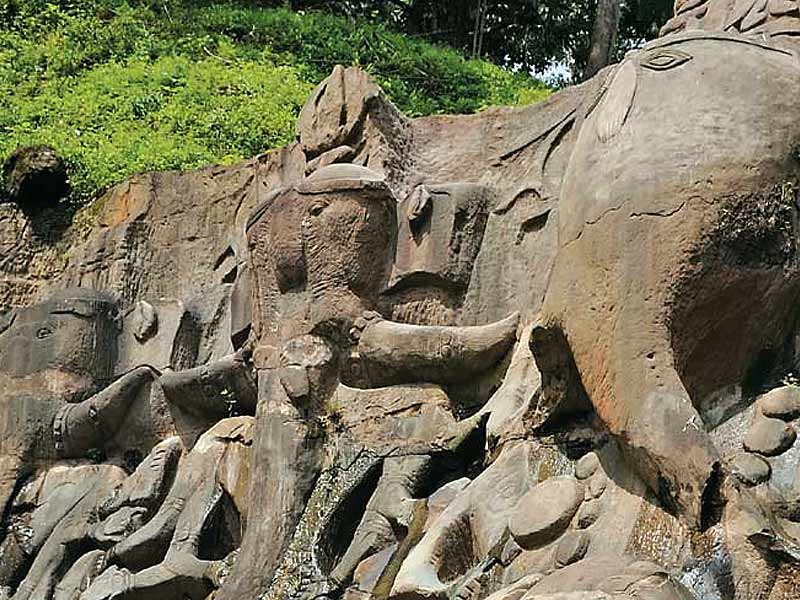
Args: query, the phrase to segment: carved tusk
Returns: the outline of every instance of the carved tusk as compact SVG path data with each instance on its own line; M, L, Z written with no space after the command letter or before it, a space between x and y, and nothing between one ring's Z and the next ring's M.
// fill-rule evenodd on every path
M359 338L358 355L371 375L406 382L456 383L473 378L475 374L489 369L502 359L516 339L519 314L515 313L505 319L485 326L463 327L424 326L403 324L379 319L367 322Z

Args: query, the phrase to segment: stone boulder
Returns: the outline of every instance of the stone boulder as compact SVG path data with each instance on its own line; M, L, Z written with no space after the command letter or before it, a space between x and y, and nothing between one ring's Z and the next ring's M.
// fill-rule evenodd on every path
M524 549L534 549L550 542L557 538L565 531L584 499L584 487L575 479L568 476L550 479L538 485L521 498L509 523L509 529L516 542Z

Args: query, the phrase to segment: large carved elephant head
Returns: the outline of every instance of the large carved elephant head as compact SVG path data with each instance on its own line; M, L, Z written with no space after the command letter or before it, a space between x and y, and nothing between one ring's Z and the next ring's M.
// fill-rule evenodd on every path
M693 523L700 524L703 494L715 480L718 456L706 432L724 416L714 393L729 385L755 385L764 366L777 361L798 317L795 299L800 291L796 191L800 176L800 66L797 54L780 46L736 32L687 31L657 40L605 72L599 95L586 102L577 120L578 133L564 179L559 206L559 248L543 311L543 325L532 343L547 381L565 381L548 371L548 340L567 341L581 382L601 420L624 442L647 481Z
M396 237L396 201L382 176L365 168L352 165L333 165L319 170L293 187L273 192L251 218L247 228L253 277L253 327L258 346L277 348L288 339L308 333L347 334L352 322L367 310L375 308L378 295L385 287L390 273Z
M0 330L0 380L14 380L14 385L4 385L3 390L16 395L23 394L25 390L40 393L45 390L63 397L111 379L116 361L119 322L116 305L109 296L91 289L73 288L54 293L43 302L26 308L16 309L5 316L5 325Z

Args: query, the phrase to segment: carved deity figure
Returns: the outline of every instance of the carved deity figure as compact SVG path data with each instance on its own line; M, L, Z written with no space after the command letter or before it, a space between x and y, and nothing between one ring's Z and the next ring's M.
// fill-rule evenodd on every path
M253 412L256 393L248 354L245 350L204 366L183 371L161 373L148 365L139 366L115 378L121 323L114 300L105 294L90 289L76 288L55 293L42 303L6 314L0 336L0 420L4 433L0 442L0 501L7 515L15 512L11 503L20 484L31 476L41 476L60 462L113 452L117 460L124 459L125 448L118 447L117 433L122 432L149 452L148 442L155 436L150 419L131 414L131 407L139 401L149 411L152 383L158 386L173 406L218 420L228 415L232 405L244 412ZM99 476L94 489L87 488L73 510L47 527L39 523L35 542L24 539L24 528L8 528L0 552L10 562L0 570L0 586L21 585L14 597L23 600L41 593L50 594L60 575L80 557L80 547L107 546L111 540L121 541L144 524L144 512L137 507L114 516L125 522L120 534L98 540L92 534L105 492L114 481L112 474ZM187 519L191 521L204 509L209 497L222 498L213 490L195 490L185 484L174 491L182 503L193 497L198 507ZM170 521L170 510L157 504L147 507L147 516L157 515L149 522ZM204 470L212 482L215 475L214 465ZM198 584L203 590L209 583L202 581ZM112 530L122 522L110 525Z
M106 295L88 289L72 289L55 293L43 303L10 313L4 330L0 335L0 422L3 432L0 448L0 505L7 506L17 482L38 468L50 465L59 457L85 457L90 449L101 449L123 423L126 412L142 388L157 377L155 370L143 365L123 375L107 387L102 388L113 379L119 327L115 303Z
M140 527L122 536L106 536L114 543L105 555L105 562L110 566L95 579L81 597L85 600L96 600L181 597L202 600L218 586L229 554L237 549L241 540L241 520L247 517L246 485L239 478L249 470L254 418L248 416L224 419L204 433L179 466L157 512ZM105 509L109 516L97 529L113 529L115 515L121 515L123 510L117 501L116 511Z
M800 140L797 102L800 92L800 63L796 54L761 37L745 37L734 28L711 32L689 28L651 43L606 73L600 96L584 106L559 202L559 246L543 309L541 327L534 332L532 345L546 384L565 380L552 366L561 346L568 346L581 383L601 420L625 445L642 477L690 524L701 527L705 496L714 497L720 458L703 422L714 406L714 393L731 385L752 383L759 370L777 362L797 315L795 300L800 289L796 192L800 171L797 150ZM707 2L709 20L717 3Z
M397 203L382 175L352 164L323 167L292 188L275 191L253 215L248 230L253 280L253 325L254 363L259 372L259 402L255 452L257 469L253 476L251 501L255 516L248 524L240 559L220 592L222 598L264 592L290 542L322 467L329 403L339 384L370 388L408 382L460 383L493 366L508 350L515 338L518 316L484 327L460 328L413 326L383 320L378 312L392 272L397 232ZM346 583L360 560L395 537L384 535L394 522L407 528L410 518L407 510L396 511L394 504L406 497L409 507L419 479L429 471L429 456L389 459L383 466L384 475L353 542L332 575L336 583ZM440 432L441 436L463 439L459 428ZM477 420L462 429L476 429ZM401 494L399 499L390 495L392 490ZM274 540L265 548L264 539Z
M180 302L168 320L180 334L163 344L158 309L142 300L122 319L113 298L89 289L69 289L0 317L0 597L16 600L279 599L291 598L501 600L573 598L796 598L800 542L800 476L797 469L800 388L788 384L763 395L797 358L800 284L800 46L800 0L679 0L661 38L627 54L622 62L538 105L468 116L408 119L399 114L363 71L339 68L319 86L301 115L296 145L256 164L252 200L269 181L283 182L253 212L241 240L228 240L221 296L232 299L229 313L214 312L214 327L204 328ZM229 341L211 340L221 322L230 324L235 354L198 364L199 347L218 358ZM125 444L135 439L149 454L135 469L124 461ZM175 421L156 431L150 412Z
M339 365L344 355L338 350L358 316L376 307L379 294L390 273L395 231L395 202L385 182L377 173L351 165L333 165L319 170L292 188L279 190L270 195L250 219L247 232L251 254L254 362L259 374L259 401L254 451L256 462L251 484L252 515L244 538L241 556L221 593L224 599L263 592L287 546L320 471L323 457L323 429L319 419L338 380Z

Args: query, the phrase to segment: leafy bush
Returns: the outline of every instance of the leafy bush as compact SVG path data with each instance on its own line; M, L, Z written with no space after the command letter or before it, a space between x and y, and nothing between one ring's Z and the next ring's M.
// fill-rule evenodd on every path
M412 116L440 113L471 113L495 104L517 104L524 98L541 99L549 93L546 87L527 76L513 74L487 62L465 59L460 53L389 31L383 25L354 22L323 13L297 13L285 9L250 10L227 5L217 5L198 12L201 30L218 32L237 43L256 48L270 48L279 62L304 65L308 79L318 81L327 76L336 64L358 65L371 73L401 110Z
M84 202L101 190L137 171L193 167L216 162L232 162L286 143L293 139L295 118L312 88L337 64L358 65L370 72L402 110L413 116L445 112L474 112L494 104L518 104L540 100L550 92L537 81L481 61L467 61L458 53L394 33L378 24L357 23L323 13L298 13L287 10L245 7L241 2L217 3L133 0L0 0L0 159L19 145L46 143L54 146L69 164L76 202Z
M311 90L311 84L301 80L292 68L246 63L231 69L211 58L195 62L184 56L165 56L149 62L135 57L123 62L110 62L91 68L69 85L64 85L60 79L43 83L36 96L11 96L11 109L0 114L0 128L11 133L0 144L5 153L20 145L47 143L55 147L67 161L76 195L85 198L137 171L195 167L214 162L232 162L291 141L297 113Z

